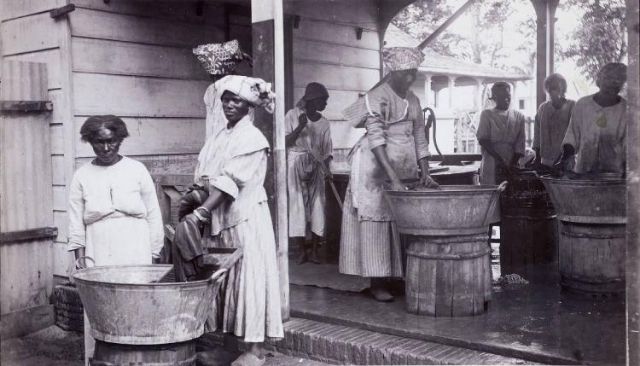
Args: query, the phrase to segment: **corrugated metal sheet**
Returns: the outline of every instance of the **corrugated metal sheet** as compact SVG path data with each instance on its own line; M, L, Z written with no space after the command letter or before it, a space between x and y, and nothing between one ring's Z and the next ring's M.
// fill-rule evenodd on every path
M3 112L0 124L0 203L2 210L0 216L0 230L4 233L53 226L50 142L50 112ZM52 274L51 239L30 242L12 243L4 243L0 244L1 266L1 280L2 295L0 302L2 314L48 303L48 296L51 290ZM3 81L0 85L0 101L40 101L47 100L47 76L45 64L5 61L2 66Z

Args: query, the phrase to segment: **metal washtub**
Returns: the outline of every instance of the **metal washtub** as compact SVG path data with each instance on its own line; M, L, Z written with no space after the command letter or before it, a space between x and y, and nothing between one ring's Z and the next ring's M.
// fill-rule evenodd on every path
M443 185L438 190L428 189L399 191L387 190L386 192L399 232L405 234L407 259L405 298L407 311L414 314L443 317L479 315L486 311L491 296L491 272L488 243L488 230L498 208L499 196L505 186Z
M228 253L225 263L207 279L189 282L157 282L173 267L169 265L136 265L102 266L87 268L76 272L73 277L91 326L91 334L95 339L112 343L136 345L149 345L174 343L192 340L202 335L204 331L204 324L212 308L213 302L230 267L238 261L241 255L241 249L235 249L233 253Z
M626 185L624 179L604 179L594 180L562 179L547 177L540 177L551 197L559 219L568 222L587 224L626 224Z
M495 215L498 211L500 190L498 186L488 185L442 185L438 190L432 189L399 191L387 190L386 194L399 231L404 234L437 236L448 235L468 235L481 233L486 234L490 223L495 222Z

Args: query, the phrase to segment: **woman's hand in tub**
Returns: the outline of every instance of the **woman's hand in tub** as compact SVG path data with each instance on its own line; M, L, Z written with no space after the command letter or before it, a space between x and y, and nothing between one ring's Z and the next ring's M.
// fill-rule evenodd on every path
M434 189L439 189L440 187L438 183L428 174L425 174L421 176L420 181L420 186L423 187Z

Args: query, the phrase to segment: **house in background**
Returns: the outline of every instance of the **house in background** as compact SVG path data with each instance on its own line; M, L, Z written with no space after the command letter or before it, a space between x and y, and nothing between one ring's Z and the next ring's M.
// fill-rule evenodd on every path
M489 66L477 64L440 54L428 48L423 51L425 55L425 60L419 69L418 77L413 87L413 91L420 99L422 106L433 108L437 117L437 142L442 154L461 153L476 153L480 151L475 136L475 129L477 122L478 111L486 108L491 84L497 81L506 81L512 85L512 108L521 111L525 116L533 118L535 114L535 85L531 75L510 72ZM391 23L387 28L384 38L384 46L389 47L416 47L421 42ZM433 144L429 147L435 152Z

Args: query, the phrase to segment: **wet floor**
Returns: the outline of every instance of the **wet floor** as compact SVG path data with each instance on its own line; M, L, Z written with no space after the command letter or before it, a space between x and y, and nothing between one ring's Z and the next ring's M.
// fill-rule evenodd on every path
M546 363L625 364L625 306L623 297L593 297L563 292L558 284L557 270L552 266L540 266L528 279L531 284L505 287L496 287L487 313L473 317L449 318L438 318L409 314L404 310L404 298L398 298L392 303L379 303L361 293L351 293L306 286L291 286L291 307L293 316L344 324L396 335L406 336Z

